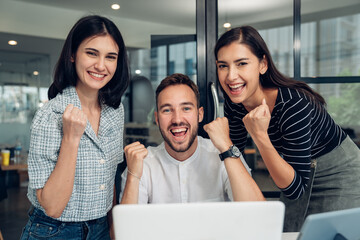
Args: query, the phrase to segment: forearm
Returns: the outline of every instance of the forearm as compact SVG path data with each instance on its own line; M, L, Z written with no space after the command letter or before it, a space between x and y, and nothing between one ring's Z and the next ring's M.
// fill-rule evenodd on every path
M272 178L276 185L280 188L286 188L291 184L293 180L295 175L293 167L284 160L278 153L272 144L267 134L260 137L252 137L267 168Z
M136 204L138 203L139 193L139 184L140 180L133 176L129 174L127 176L126 183L122 197L120 204Z
M234 201L261 201L265 200L261 191L256 183L250 175L241 161L240 158L235 158L231 157L224 160L225 167L228 175L233 195Z
M56 218L60 217L68 202L71 196L73 189L75 174L77 156L79 143L74 141L63 139L61 145L58 159L55 167L48 180L43 188L37 190L37 197L39 202L49 216Z

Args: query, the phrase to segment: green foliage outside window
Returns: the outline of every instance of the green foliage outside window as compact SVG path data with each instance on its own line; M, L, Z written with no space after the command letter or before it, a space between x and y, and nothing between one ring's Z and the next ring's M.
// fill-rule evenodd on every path
M347 84L340 84L340 96L330 96L327 100L328 111L337 123L342 126L360 126L360 83L351 83ZM345 69L338 75L343 76L352 76L350 69Z

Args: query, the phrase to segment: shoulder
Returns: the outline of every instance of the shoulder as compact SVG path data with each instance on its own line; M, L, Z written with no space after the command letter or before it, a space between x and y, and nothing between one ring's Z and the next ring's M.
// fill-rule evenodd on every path
M38 109L32 121L32 128L36 128L37 127L51 124L60 120L61 120L63 111L59 108L59 103L58 105L57 99L54 98L48 102L43 105L40 109Z
M214 145L210 139L204 138L200 136L198 136L198 143L201 150L210 153L215 153L217 156L219 153L219 151Z
M148 148L147 146L148 153L144 160L144 163L147 164L151 165L155 163L160 161L160 158L166 154L165 150L164 143L161 143L161 144L155 147L149 146Z
M296 89L286 88L280 87L278 93L278 99L280 103L287 104L291 104L295 102L299 102L300 101L305 103L306 102L310 103L310 98L302 92Z
M273 111L274 115L279 114L279 125L284 132L287 129L292 129L295 127L306 126L311 120L312 116L314 113L315 107L309 97L303 93L299 91L294 89L284 88L280 88L279 92L281 100L278 106Z
M298 113L305 111L310 111L315 108L310 98L303 93L298 90L294 89L286 88L279 88L278 96L276 106L274 107L274 111L277 112L282 112L282 115Z
M62 122L62 116L68 104L73 103L71 104L78 105L74 99L74 94L77 98L77 95L74 87L69 87L64 89L62 93L58 93L56 97L45 103L41 108L37 110L32 122L32 129L41 126L45 127L51 125L49 126L57 125Z
M124 108L122 103L121 102L118 108L114 108L110 106L106 105L104 105L105 107L104 111L106 115L105 116L114 120L118 122L123 122L124 120Z

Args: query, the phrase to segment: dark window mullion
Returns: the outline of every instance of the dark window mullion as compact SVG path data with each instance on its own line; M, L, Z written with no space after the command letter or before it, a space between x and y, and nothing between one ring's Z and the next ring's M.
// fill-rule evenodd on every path
M299 80L301 79L301 28L301 0L294 0L293 5L294 3L293 10L293 25L294 23L293 38L294 58L294 79Z

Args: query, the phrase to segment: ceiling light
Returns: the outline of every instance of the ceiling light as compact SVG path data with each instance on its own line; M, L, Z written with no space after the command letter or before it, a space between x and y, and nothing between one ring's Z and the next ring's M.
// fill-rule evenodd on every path
M116 10L120 9L120 5L118 4L112 4L111 7L112 9Z
M38 76L39 74L39 72L38 71L34 71L33 74L33 75Z
M136 70L135 71L136 74L141 74L141 70L138 69Z
M230 28L231 27L231 23L227 22L223 24L223 27L226 28Z
M13 46L17 45L17 41L13 40L9 40L8 43L8 44Z

